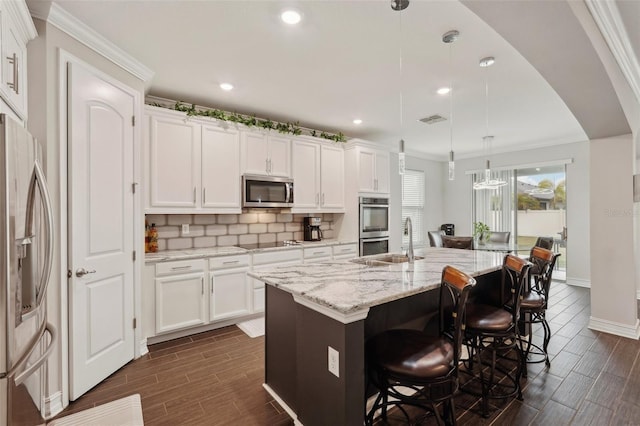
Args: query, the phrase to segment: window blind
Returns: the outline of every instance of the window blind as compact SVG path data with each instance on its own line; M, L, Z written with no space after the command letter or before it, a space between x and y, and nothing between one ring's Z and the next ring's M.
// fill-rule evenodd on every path
M402 213L403 235L402 242L403 246L407 246L409 242L409 236L404 234L404 225L407 217L411 218L413 234L413 241L414 245L424 244L426 239L424 211L425 189L425 177L423 171L411 170L406 170L402 179Z

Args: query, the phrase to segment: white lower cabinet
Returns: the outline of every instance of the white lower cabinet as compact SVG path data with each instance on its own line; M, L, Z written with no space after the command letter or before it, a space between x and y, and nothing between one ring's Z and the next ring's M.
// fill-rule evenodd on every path
M304 250L304 264L311 263L320 262L324 261L331 260L332 256L332 246L322 246L324 247L306 248Z
M285 266L303 263L303 250L299 248L294 249L280 250L253 254L252 265L252 270L255 271L273 268L274 267ZM265 283L259 280L251 278L253 290L253 312L263 312L265 308Z
M252 311L252 285L247 274L249 270L249 255L242 255L240 256L230 256L210 259L210 287L209 320L213 321L250 314Z
M334 245L332 248L332 255L334 260L349 259L353 258L358 257L359 252L359 248L357 243L351 244Z
M207 321L205 301L205 260L197 260L193 261L179 261L156 264L155 291L155 333L162 333L205 324Z

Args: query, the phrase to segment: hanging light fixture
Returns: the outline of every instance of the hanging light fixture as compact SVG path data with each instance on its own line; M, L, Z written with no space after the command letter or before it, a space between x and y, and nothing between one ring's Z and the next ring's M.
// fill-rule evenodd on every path
M482 138L483 142L483 153L485 157L485 167L483 179L473 184L473 188L476 190L487 189L496 189L500 187L505 186L508 182L498 179L492 179L490 165L491 146L494 136L489 134L489 101L488 68L495 63L495 57L486 57L480 60L480 67L485 69L485 117L486 135Z
M402 137L403 133L403 104L402 81L402 12L409 4L409 0L391 0L391 6L393 10L400 11L400 23L399 27L400 31L399 54L399 73L400 95L400 106L399 110L400 114L400 130L401 138L399 144L399 153L398 157L399 159L398 166L399 174L404 176L405 170L405 162L404 141Z
M453 98L454 94L453 85L453 76L452 53L452 46L459 36L459 32L456 30L450 30L443 35L442 40L445 43L449 45L449 56L450 78L449 94L450 96L450 146L448 168L448 180L455 180L455 167L453 145Z

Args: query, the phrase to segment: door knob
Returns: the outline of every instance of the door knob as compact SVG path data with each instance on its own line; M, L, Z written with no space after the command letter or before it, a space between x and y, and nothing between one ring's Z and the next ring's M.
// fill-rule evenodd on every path
M83 268L80 268L76 270L76 275L77 277L81 277L87 274L91 274L97 272L94 270L87 270Z

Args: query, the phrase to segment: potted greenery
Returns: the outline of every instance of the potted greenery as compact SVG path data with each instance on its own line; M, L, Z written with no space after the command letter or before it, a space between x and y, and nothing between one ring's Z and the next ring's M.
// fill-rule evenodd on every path
M488 240L491 233L489 226L481 222L474 222L473 225L474 230L473 231L473 236L481 246L486 243Z

